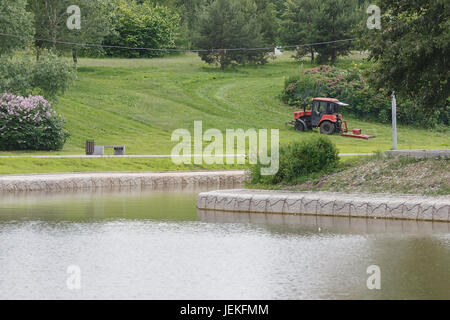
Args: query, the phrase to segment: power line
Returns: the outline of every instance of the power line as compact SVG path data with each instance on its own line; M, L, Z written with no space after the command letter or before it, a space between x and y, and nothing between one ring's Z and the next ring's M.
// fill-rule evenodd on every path
M165 49L159 48L137 47L118 46L101 44L83 43L71 42L65 41L44 39L34 38L34 41L51 43L72 46L94 47L114 49L121 49L143 51L149 51L172 52L190 52L195 53L202 52L225 51L250 51L273 50L274 47L245 48L233 48L211 49L181 49L169 48ZM276 46L276 48L281 49L285 49L303 47L309 47L342 42L348 42L356 40L355 38L348 38L350 39L335 40L331 41L311 43L295 45L283 46ZM21 39L27 39L27 37L16 35L10 34L0 33L0 36Z

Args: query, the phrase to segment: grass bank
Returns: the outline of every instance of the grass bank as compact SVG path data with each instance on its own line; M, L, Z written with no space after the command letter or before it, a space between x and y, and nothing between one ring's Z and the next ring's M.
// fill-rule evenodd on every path
M316 177L300 185L286 187L286 189L303 191L310 190L339 192L390 193L433 195L450 195L450 159L415 159L403 157L395 158L378 156L366 159L356 159L342 163L335 173Z

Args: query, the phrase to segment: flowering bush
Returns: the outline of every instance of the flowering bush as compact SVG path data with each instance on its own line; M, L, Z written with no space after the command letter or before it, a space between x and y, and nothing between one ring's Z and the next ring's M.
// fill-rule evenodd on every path
M63 127L64 123L63 119L53 111L50 103L41 96L32 96L24 97L6 93L0 96L0 150L61 150L69 134Z
M374 119L378 121L386 123L391 121L391 98L390 93L383 89L376 90L369 86L359 67L346 70L341 70L327 66L318 66L318 67L301 71L301 75L287 79L285 82L285 88L281 96L282 100L287 104L302 107L310 105L310 99L317 97L326 97L338 99L350 105L343 110L343 113L349 113L363 119ZM399 123L408 124L419 124L422 126L432 127L440 124L449 125L450 110L445 107L437 110L433 115L423 116L423 112L420 105L417 104L411 99L400 97L397 100L398 105L397 114Z

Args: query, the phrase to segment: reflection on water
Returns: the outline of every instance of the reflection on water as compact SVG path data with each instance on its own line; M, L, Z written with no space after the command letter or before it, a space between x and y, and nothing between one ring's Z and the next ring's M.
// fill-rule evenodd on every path
M329 216L274 214L229 212L197 209L198 216L201 221L213 223L243 223L262 224L275 226L279 226L283 229L291 229L306 228L319 231L325 230L342 233L356 233L361 234L384 233L450 233L450 223L425 221L384 219L371 219L352 217L337 217Z
M196 194L205 189L187 189L169 192L165 191L124 189L118 191L79 193L9 195L0 197L0 299L20 298L43 299L51 298L196 299L324 299L345 298L351 299L406 298L450 298L450 239L449 224L306 217L302 216L258 215L195 211ZM65 272L70 264L81 267L81 290L69 290L65 284L69 275ZM381 267L381 290L367 290L367 267L375 264Z

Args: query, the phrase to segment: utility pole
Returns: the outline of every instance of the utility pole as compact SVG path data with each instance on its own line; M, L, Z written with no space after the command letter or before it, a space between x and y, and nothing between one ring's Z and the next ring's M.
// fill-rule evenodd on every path
M397 150L397 121L396 106L396 102L395 91L393 91L392 96L392 128L393 146L393 150Z

